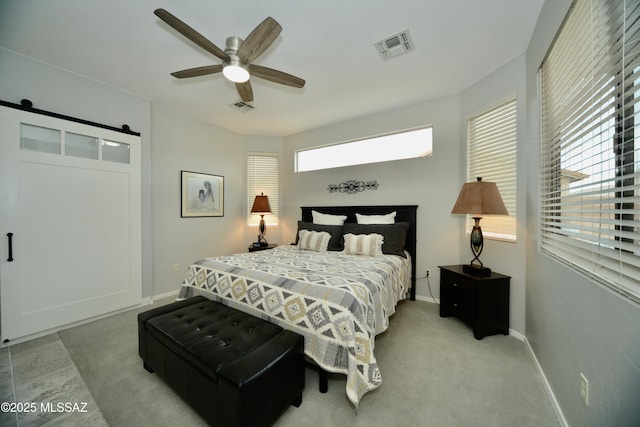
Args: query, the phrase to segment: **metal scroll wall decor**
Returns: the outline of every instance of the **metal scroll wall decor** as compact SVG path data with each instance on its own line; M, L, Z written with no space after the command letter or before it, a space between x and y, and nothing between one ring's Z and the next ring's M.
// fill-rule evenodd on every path
M366 190L377 190L379 185L376 180L364 182L365 181L349 180L339 184L328 184L328 191L331 193L338 192L350 194L354 194Z

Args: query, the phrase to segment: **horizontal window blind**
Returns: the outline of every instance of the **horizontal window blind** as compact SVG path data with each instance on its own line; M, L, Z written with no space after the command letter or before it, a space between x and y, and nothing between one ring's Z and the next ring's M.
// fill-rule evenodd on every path
M266 225L278 225L279 205L279 184L278 180L279 172L279 158L277 154L273 153L248 153L247 160L247 211L248 225L253 226L257 226L260 221L260 215L251 214L251 210L256 195L265 194L268 198L272 213L264 216Z
M517 182L516 159L516 99L513 98L468 120L468 181L475 181L477 177L482 177L484 182L495 182L498 188L508 212L509 216L488 215L483 217L481 225L484 238L496 238L514 241L516 237L516 192ZM469 233L473 226L474 222L470 215L467 227Z
M640 301L640 64L640 1L576 0L540 69L541 113L542 128L540 242L541 250L635 301Z

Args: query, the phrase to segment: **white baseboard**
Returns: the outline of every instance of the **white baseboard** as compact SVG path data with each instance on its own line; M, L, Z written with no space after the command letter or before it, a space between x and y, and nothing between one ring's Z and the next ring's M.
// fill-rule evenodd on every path
M439 300L435 300L434 298L424 297L425 296L416 295L416 300L421 301L432 303L439 304Z
M556 398L543 370L528 340L524 337L524 342L533 361L535 367L539 374L543 384L543 386L549 398L551 404L556 414L558 421L562 427L569 427L569 425Z
M540 377L553 409L561 427L569 427L565 417L542 368L538 361L536 356L530 344L525 335L512 329L509 329L509 334L515 338L524 342L536 369ZM421 296L416 296L416 300L439 304L439 301L432 298Z
M421 301L438 304L440 303L440 301L433 298L422 296L417 295L415 300ZM522 334L519 332L512 329L509 329L509 335L513 336L521 341L526 341L526 337Z
M142 307L153 304L156 300L178 296L179 289L176 290L155 296L142 298L141 302L139 304L129 307L124 308L111 312L66 324L59 327L49 329L19 338L13 339L6 343L0 343L0 348L8 347L12 345L28 341L67 329L114 315L122 313L126 311Z
M179 290L180 289L176 289L176 290L164 293L165 294L156 295L151 297L150 300L153 302L157 301L156 300L173 297L173 298L177 297Z
M10 340L9 342L0 343L0 348L8 347L12 345L28 341L74 327L112 316L134 309L146 306L154 302L149 298L142 298L141 302L138 304L120 309L73 322L38 332L25 336Z
M509 331L509 335L512 336L517 339L524 342L526 339L526 337L522 334L521 333L510 328Z

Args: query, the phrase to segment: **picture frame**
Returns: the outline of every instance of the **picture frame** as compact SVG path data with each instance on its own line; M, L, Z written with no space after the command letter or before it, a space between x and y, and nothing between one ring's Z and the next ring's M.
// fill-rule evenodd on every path
M181 217L185 218L198 217L220 217L224 216L224 176L187 171L182 170L181 173Z

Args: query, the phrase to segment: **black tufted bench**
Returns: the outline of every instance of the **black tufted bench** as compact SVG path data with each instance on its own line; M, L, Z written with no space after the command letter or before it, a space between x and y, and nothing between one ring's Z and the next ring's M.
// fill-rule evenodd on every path
M301 403L304 384L304 341L303 337L271 323L216 302L198 296L138 314L139 353L147 370L158 374L167 383L209 423L215 426L265 426L273 424L277 419L291 404L298 407Z

